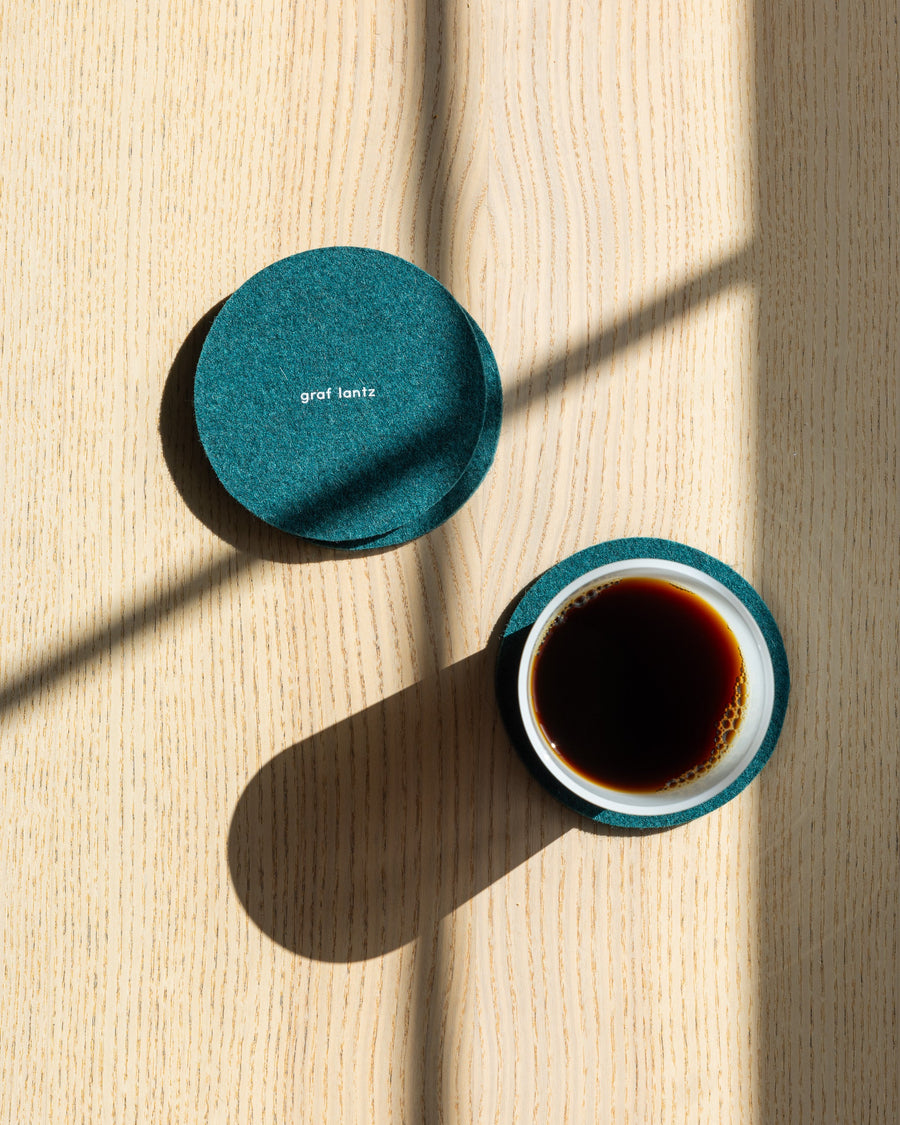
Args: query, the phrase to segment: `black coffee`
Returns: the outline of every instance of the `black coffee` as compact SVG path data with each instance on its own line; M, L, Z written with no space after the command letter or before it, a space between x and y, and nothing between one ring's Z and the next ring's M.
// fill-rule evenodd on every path
M687 781L706 771L717 761L735 735L745 701L746 682L740 649L727 623L703 599L669 581L651 578L623 578L591 590L565 609L550 627L537 653L532 673L532 696L539 723L556 753L584 778L607 787L629 792L652 792Z

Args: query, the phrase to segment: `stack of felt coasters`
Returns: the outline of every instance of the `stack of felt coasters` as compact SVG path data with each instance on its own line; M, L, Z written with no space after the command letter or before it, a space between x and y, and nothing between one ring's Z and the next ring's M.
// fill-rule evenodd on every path
M401 258L364 247L330 247L297 254L267 267L240 287L222 306L204 343L195 377L194 399L198 433L211 465L226 490L254 515L289 534L348 550L365 550L402 544L438 528L473 495L493 461L502 420L502 392L497 364L484 333L451 294L427 273Z

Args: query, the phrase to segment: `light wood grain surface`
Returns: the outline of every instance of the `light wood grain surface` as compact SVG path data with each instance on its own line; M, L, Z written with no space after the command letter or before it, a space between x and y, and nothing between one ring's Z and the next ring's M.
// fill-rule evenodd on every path
M900 37L894 0L532 2L436 0L88 3L0 0L2 244L0 454L0 878L0 1119L11 1122L332 1122L897 1123L898 1095L898 514L897 469L900 282ZM214 307L259 268L292 252L338 242L378 247L408 257L438 276L484 325L502 368L506 413L495 467L471 503L436 533L396 550L349 558L263 529L221 493L192 435L191 369ZM508 604L539 573L574 550L620 535L669 536L720 556L758 586L782 628L794 677L791 709L773 762L739 798L707 818L665 833L602 830L564 810L530 780L500 728L492 691L492 635Z

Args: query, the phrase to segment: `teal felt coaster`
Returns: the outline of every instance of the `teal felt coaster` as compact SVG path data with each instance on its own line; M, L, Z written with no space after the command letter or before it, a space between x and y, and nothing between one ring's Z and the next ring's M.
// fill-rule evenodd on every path
M499 371L494 354L480 326L469 316L470 325L475 335L481 357L485 382L486 401L480 434L470 461L456 485L436 504L415 521L373 539L351 543L333 544L347 550L368 550L401 544L422 536L434 530L448 519L469 500L487 474L495 456L501 425L503 408L502 387Z
M469 467L481 439L487 399L487 382L477 339L464 310L436 280L407 261L379 251L354 247L330 247L298 254L267 267L244 284L222 307L203 345L195 380L195 410L199 435L213 469L228 492L259 518L291 534L337 545L373 541L400 528L414 528L454 490Z
M532 774L562 803L596 822L638 829L671 827L701 817L735 797L757 775L773 752L786 714L790 685L789 670L781 634L767 606L749 583L727 565L701 551L672 541L652 538L628 538L598 544L570 556L540 576L522 595L505 627L499 649L496 670L496 688L499 707L511 741ZM774 676L774 706L762 743L743 772L720 794L692 808L660 815L634 815L600 807L573 795L550 774L531 745L520 717L517 688L519 666L527 635L547 603L567 585L593 569L615 562L641 558L666 560L690 566L716 579L740 600L757 623L769 652Z

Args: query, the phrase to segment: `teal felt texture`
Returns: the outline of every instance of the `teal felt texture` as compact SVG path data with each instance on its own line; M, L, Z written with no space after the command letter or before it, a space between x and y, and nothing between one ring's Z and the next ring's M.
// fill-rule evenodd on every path
M339 544L378 538L400 528L413 526L450 494L468 468L481 436L486 404L486 381L478 341L464 310L437 280L404 259L365 247L329 247L297 254L268 266L240 287L220 310L204 343L195 378L195 411L199 435L212 467L228 492L260 519L296 536Z
M668 540L638 537L600 543L570 556L541 575L521 596L503 632L496 665L496 690L499 707L510 739L531 773L562 803L595 822L636 829L670 828L698 818L729 802L749 784L770 758L780 733L787 708L790 688L789 668L782 638L770 610L751 585L726 564L696 549ZM587 572L610 563L637 558L662 559L685 564L712 576L738 597L754 618L768 647L774 673L774 706L767 731L755 756L737 779L720 794L690 809L674 813L645 816L626 814L596 806L569 793L545 768L528 740L518 709L517 677L527 633L547 603L564 587Z
M467 314L479 348L485 380L486 400L480 435L471 458L459 481L440 501L412 523L393 530L382 536L353 543L330 544L348 550L369 550L398 545L420 537L434 530L447 520L469 500L487 474L495 456L501 425L503 408L502 387L499 371L494 354L480 326Z

